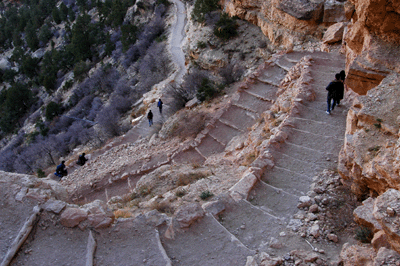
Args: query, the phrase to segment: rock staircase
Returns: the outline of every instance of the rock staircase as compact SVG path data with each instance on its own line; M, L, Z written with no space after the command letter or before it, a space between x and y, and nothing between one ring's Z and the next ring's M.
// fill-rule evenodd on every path
M220 198L225 210L216 216L207 213L188 228L183 228L175 232L173 237L166 237L169 225L167 216L160 214L157 221L149 222L149 217L140 216L135 219L119 219L117 223L110 228L96 230L92 237L96 240L97 248L94 254L90 254L89 242L90 234L87 228L61 228L43 217L10 265L78 265L90 265L90 256L94 261L94 265L246 265L248 257L265 252L271 255L286 257L290 250L325 250L324 254L320 254L325 260L334 260L340 250L340 245L332 243L311 244L294 232L300 221L293 218L297 211L299 197L306 195L310 188L313 176L325 169L336 169L339 150L342 144L345 127L346 108L342 106L335 109L331 115L325 114L326 102L326 85L344 66L344 58L336 54L322 53L318 52L310 54L314 62L310 67L313 80L311 85L316 94L316 99L310 102L302 101L296 114L288 119L291 127L285 142L270 152L274 154L274 167L265 171L246 199L238 200L226 195ZM293 52L282 56L266 69L247 90L239 90L231 102L196 140L195 144L184 150L172 150L173 156L169 157L161 154L147 162L149 169L160 164L196 162L201 163L211 156L223 152L233 138L240 135L257 122L261 113L269 109L275 99L279 84L290 68L306 54ZM130 187L128 178L121 183L115 182L112 186ZM142 163L137 169L146 169Z

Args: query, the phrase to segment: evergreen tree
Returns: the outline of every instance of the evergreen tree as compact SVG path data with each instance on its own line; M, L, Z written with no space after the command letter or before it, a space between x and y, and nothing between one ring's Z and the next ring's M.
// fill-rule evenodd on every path
M53 19L56 24L60 24L62 22L60 14L60 12L57 7L54 7L53 12L52 10L52 15Z
M73 26L71 33L72 34L71 39L71 45L70 43L71 48L74 53L75 57L75 62L84 61L92 57L92 52L91 48L93 41L93 37L91 33L92 28L90 16L88 14L84 14L78 17L75 24Z
M26 34L26 40L28 47L32 49L34 51L38 49L39 47L39 41L36 33L36 29L32 23L30 22L28 22L28 23L25 30Z

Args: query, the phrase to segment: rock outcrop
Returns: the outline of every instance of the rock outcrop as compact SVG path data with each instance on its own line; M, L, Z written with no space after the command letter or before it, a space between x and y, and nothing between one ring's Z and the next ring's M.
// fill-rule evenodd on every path
M399 63L397 59L400 55L397 47L400 41L400 34L398 21L400 20L400 13L399 2L392 0L388 1L374 0L350 0L350 3L354 5L354 12L352 16L352 22L348 26L348 30L345 36L346 54L347 59L346 66L346 71L348 74L346 81L349 87L359 94L365 95L367 91L376 86L388 75L391 70L399 71Z
M242 19L250 22L260 27L262 31L271 41L275 45L289 49L295 45L302 43L307 42L307 38L321 39L326 28L326 25L330 25L334 23L347 21L344 3L336 1L327 1L323 0L311 1L301 1L279 0L257 1L247 1L239 0L227 1L221 1L224 11L231 16L237 16Z
M392 74L383 80L382 84L368 92L367 96L362 96L358 97L348 114L347 121L347 126L344 145L341 151L339 161L339 171L345 183L352 187L353 192L360 198L380 195L390 188L400 189L399 175L400 167L398 152L399 111L399 91L394 87L400 80L400 74Z

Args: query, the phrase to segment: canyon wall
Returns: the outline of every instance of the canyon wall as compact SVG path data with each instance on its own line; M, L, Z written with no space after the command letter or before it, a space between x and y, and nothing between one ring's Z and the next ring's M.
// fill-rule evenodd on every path
M349 17L352 12L350 8L345 8L347 4L337 1L330 1L320 0L312 1L290 0L268 0L264 1L258 0L220 0L225 12L231 16L235 16L259 26L264 34L270 39L273 44L284 48L289 49L296 45L303 43L322 39L326 27L338 22L348 21Z

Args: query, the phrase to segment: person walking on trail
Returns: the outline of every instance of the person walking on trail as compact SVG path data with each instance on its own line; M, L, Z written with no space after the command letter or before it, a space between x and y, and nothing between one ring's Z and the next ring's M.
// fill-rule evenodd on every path
M162 112L162 107L163 103L161 99L160 98L157 104L157 106L159 109L160 115Z
M81 166L82 166L86 163L87 159L85 157L85 153L82 153L78 158L77 164Z
M343 84L340 79L340 74L336 74L335 76L335 80L329 83L326 89L328 91L327 100L327 109L326 113L329 114L333 111L335 106L336 106L337 94L337 92L341 90L343 86Z
M344 97L344 93L346 85L345 84L345 76L346 78L345 71L343 70L339 73L340 77L340 81L344 84L343 85L337 92L336 105L339 106L340 104L340 99L341 101Z
M57 166L56 171L54 174L59 177L61 178L65 176L67 176L68 173L65 165L65 161L62 161L60 165Z
M149 123L150 128L152 124L153 126L153 114L151 110L148 112L148 114L147 116Z

